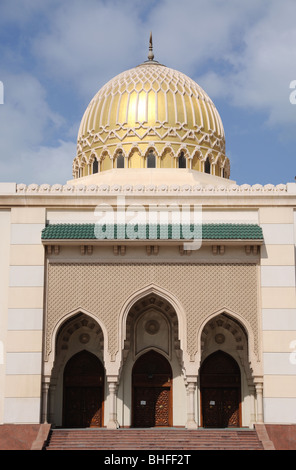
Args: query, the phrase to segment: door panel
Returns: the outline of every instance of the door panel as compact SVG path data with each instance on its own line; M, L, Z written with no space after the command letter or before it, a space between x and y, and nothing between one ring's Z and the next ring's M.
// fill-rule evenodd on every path
M65 390L65 395L64 399L66 404L64 412L64 424L66 427L73 428L82 427L82 410L81 412L82 404L82 388L76 387L70 387Z
M150 350L149 352L141 356L136 362L133 369L133 427L147 427L168 426L172 426L172 372L169 362L160 354Z
M84 392L85 406L85 427L102 427L102 388L96 387L92 387L90 388L85 388Z
M170 426L170 391L169 387L134 387L134 427L147 427Z
M236 388L205 388L202 393L203 407L202 414L203 412L203 426L206 427L240 427L239 398L239 390Z
M65 392L65 412L64 423L65 427L74 428L94 427L94 426L98 427L102 426L102 389L98 387L66 387Z
M149 388L139 387L134 387L134 427L154 427L154 402L152 393L153 389Z
M203 427L220 427L219 402L219 393L217 389L204 389L202 394L203 416Z
M202 413L202 422L204 427L238 427L241 425L240 400L240 386L241 380L239 367L235 360L229 355L221 351L218 351L207 357L201 368L201 391Z
M66 427L101 427L103 424L103 397L104 369L99 359L92 354L86 351L82 351L71 358L66 365L64 372L63 425Z
M170 412L170 392L169 388L163 388L154 389L155 407L155 422L154 426L169 426L170 424L169 420Z
M232 389L221 389L221 409L222 411L221 424L222 427L240 427L239 412L239 391L236 387Z

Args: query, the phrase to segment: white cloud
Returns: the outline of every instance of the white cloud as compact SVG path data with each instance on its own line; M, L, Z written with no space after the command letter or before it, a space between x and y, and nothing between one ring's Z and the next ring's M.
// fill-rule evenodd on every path
M42 183L53 184L57 183L61 184L65 184L67 180L71 180L73 178L72 173L72 163L76 153L76 143L72 142L59 141L54 147L41 146L33 152L23 155L22 161L26 166L26 175L21 182L27 184L33 183L42 184Z
M72 163L76 150L76 145L71 142L59 141L55 147L51 147L41 146L30 151L26 150L15 154L15 158L10 158L9 163L3 158L0 159L0 169L1 181L5 181L23 183L28 185L32 183L40 184L44 183L51 184L59 183L60 184L65 184L67 180L72 180Z
M2 114L1 129L5 128L5 136L10 135L14 142L25 141L31 144L33 141L37 143L41 141L43 137L43 131L45 127L49 130L53 127L60 127L63 123L63 117L52 111L47 101L46 91L37 78L27 73L20 74L5 74L3 79L5 88L5 104L2 110ZM23 124L23 127L20 126L20 120Z
M292 107L289 101L289 87L291 80L296 79L296 51L294 46L296 39L295 19L296 15L296 4L292 1L285 2L285 8L278 2L273 2L272 7L264 19L257 24L255 28L246 35L246 52L241 70L236 75L236 82L243 89L241 94L238 86L236 86L234 98L240 104L258 109L266 109L269 113L269 123L274 124L284 124L292 121L296 124L296 109Z
M229 52L227 59L230 65L225 73L207 73L200 78L212 98L221 97L227 98L232 105L265 113L267 122L270 126L293 127L293 133L296 122L296 107L292 106L289 100L290 93L289 86L291 81L296 78L296 50L293 46L296 42L295 18L296 14L296 3L292 0L285 0L284 2L270 1L264 15L258 18L244 33L243 38L244 46L242 50L233 50Z
M157 42L156 46L158 58L174 69L174 62L182 71L186 71L191 75L196 73L196 67L201 67L204 62L209 61L220 63L225 60L232 50L241 45L243 34L255 17L261 16L267 0L242 2L237 0L185 0L181 2L177 0L165 0L160 3L159 7L152 11L150 21L156 31Z
M8 23L12 23L20 25L24 25L28 23L35 15L43 11L47 8L46 1L41 2L38 0L26 0L25 2L21 2L17 0L1 0L1 14L0 21L3 25ZM54 0L51 1L54 3Z
M5 74L4 78L5 98L4 104L0 106L0 181L14 181L22 175L23 180L28 181L39 177L41 170L44 176L52 173L47 157L53 150L67 157L66 152L72 151L71 159L75 156L75 145L64 142L58 142L54 145L44 145L50 142L56 131L64 125L64 118L52 111L47 101L47 94L37 78L25 73L18 75ZM69 167L69 174L71 177L71 167Z
M32 49L38 58L40 63L44 65L49 76L69 84L84 96L93 97L89 94L96 92L106 81L130 66L139 65L136 56L140 57L140 50L139 41L144 42L147 38L141 34L141 23L137 1L121 2L114 0L106 2L90 0L82 1L74 0L70 2L61 3L54 13L48 27L45 31L39 31L32 41Z
M90 0L80 1L74 0L70 2L57 3L50 16L47 28L38 31L31 41L32 50L38 59L40 66L45 67L46 73L61 86L73 87L81 96L89 98L108 80L118 73L145 60L148 47L148 32L153 29L155 58L166 65L179 70L202 82L206 90L213 99L218 96L229 100L232 105L255 109L267 113L267 120L273 124L283 124L295 119L295 110L289 103L289 84L296 76L296 51L294 47L296 36L294 21L296 14L296 3L292 0L268 0L241 2L237 0L182 0L165 0L152 3L150 8L136 0L125 2L111 0L107 2Z

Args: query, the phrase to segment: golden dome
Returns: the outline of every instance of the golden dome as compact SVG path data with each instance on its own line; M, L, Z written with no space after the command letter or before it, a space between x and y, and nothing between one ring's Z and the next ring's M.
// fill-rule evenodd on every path
M156 62L150 48L149 60L138 66L119 74L102 87L90 102L83 116L78 133L77 148L77 155L73 163L73 176L76 178L116 168L188 168L228 178L230 173L229 161L225 154L225 137L222 122L214 103L200 86L186 75Z

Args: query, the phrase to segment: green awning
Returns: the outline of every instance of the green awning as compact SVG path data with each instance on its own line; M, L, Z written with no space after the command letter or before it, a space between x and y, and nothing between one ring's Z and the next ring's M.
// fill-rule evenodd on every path
M256 224L230 224L224 223L220 224L184 225L179 224L155 225L142 224L108 225L94 224L50 224L43 229L42 234L42 240L101 240L105 239L114 240L127 240L131 239L152 240L189 240L193 238L207 240L263 240L263 235L261 227Z

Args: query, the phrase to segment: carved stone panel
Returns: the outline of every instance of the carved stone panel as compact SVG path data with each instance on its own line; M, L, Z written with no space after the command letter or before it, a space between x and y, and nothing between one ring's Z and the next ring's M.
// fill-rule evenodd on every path
M258 355L258 299L257 266L252 264L201 264L153 263L145 264L129 263L125 264L121 263L110 264L106 263L53 263L48 265L46 336L46 353L50 352L53 339L53 332L56 325L64 315L80 308L95 315L105 327L108 335L106 339L111 356L115 356L120 351L122 342L119 336L120 317L124 303L139 291L152 285L157 286L172 294L178 300L183 315L186 319L187 343L187 352L191 356L197 352L197 331L203 321L215 312L225 308L238 313L241 317L245 318L252 329L254 340L254 353ZM180 338L184 332L179 331Z

